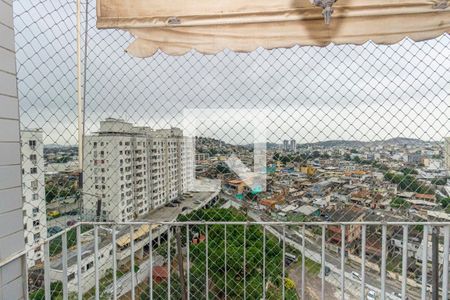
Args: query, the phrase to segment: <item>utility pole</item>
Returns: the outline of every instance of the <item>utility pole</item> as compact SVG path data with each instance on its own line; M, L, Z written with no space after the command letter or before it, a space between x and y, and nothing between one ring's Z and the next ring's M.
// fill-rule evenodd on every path
M432 230L432 300L438 300L439 296L439 254L438 250L439 242L439 231L438 227L434 226Z

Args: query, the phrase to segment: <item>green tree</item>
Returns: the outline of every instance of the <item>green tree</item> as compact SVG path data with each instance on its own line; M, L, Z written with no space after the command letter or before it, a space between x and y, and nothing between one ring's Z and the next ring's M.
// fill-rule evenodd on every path
M440 204L441 202L441 206L445 209L450 207L450 197L445 198L441 199Z
M225 276L227 276L227 295L229 299L243 299L245 294L248 299L258 300L262 298L262 291L265 284L262 280L263 258L265 256L266 266L266 278L271 284L271 294L267 293L267 299L281 299L283 259L282 248L277 239L267 233L264 253L263 234L261 227L254 225L227 225L225 234L225 225L208 225L208 240L190 247L191 266L190 273L191 299L205 299L206 283L206 273L209 279L208 288L211 294L211 298L221 297L225 289ZM246 221L246 216L236 210L224 209L208 209L196 211L184 216L179 216L178 221ZM200 235L206 235L206 225L196 225L189 228L189 236ZM296 299L296 294L291 291L285 294L290 296L286 299ZM182 240L186 241L186 230L184 230Z
M393 208L409 208L411 206L409 202L408 203L405 199L398 197L396 197L391 200L390 205Z
M446 185L447 183L447 178L435 178L431 180L431 183L435 185Z
M418 173L418 171L412 168L404 167L406 168L403 168L399 171L405 174L406 175L410 175L412 174L417 175Z

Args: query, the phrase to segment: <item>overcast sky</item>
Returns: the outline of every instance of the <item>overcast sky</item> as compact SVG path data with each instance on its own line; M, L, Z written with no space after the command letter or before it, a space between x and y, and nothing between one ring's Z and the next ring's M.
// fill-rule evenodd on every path
M267 137L270 142L280 142L284 139L294 138L300 143L332 139L377 140L400 136L436 140L449 135L450 98L450 36L445 35L431 41L415 43L409 40L390 46L377 46L370 42L361 46L295 47L288 49L262 50L240 55L227 50L215 55L202 55L193 51L183 56L173 57L160 53L150 58L140 59L131 57L123 51L134 38L127 33L116 30L96 30L95 25L95 1L91 1L88 40L86 115L86 128L88 133L97 130L99 121L107 117L118 117L138 124L159 128L182 125L184 109L259 109L266 115ZM32 1L14 1L19 85L23 127L40 127L44 129L46 143L76 144L76 84L75 3L61 0ZM252 143L252 130L244 110L240 119L225 113L216 113L202 120L201 134L234 143Z

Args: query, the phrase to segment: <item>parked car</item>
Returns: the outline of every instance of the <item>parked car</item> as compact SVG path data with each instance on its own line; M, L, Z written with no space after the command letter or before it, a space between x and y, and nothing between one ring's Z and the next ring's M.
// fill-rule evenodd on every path
M375 300L376 298L376 292L372 290L369 290L367 294L367 295L366 299L369 300Z
M389 300L390 299L397 300L402 299L402 297L401 293L397 292L394 292L390 295L388 295ZM407 295L405 298L406 299L408 299Z
M286 266L288 266L292 263L297 261L298 260L297 256L296 256L293 254L289 253L285 253L285 262Z
M78 222L75 220L70 220L66 222L67 226L69 226L69 227L74 225Z
M47 231L49 237L62 231L63 229L61 227L57 226L52 226L54 227L49 227Z
M60 216L60 213L58 211L54 210L53 211L49 211L47 214L48 217L55 218Z
M325 272L325 276L327 276L331 273L331 269L327 266L325 266L324 272L325 270L324 274Z
M353 279L361 281L362 280L360 274L356 272L352 271L351 274Z

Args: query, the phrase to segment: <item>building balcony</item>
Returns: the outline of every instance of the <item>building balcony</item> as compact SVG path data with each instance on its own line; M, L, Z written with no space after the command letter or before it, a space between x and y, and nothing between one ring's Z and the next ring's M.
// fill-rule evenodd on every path
M183 222L85 222L79 223L37 244L31 249L16 254L12 259L34 253L34 248L44 247L43 263L34 267L33 272L43 272L43 280L29 287L29 295L31 299L40 292L47 299L124 299L164 298L171 299L202 299L207 298L228 299L310 299L313 295L327 300L331 292L345 299L365 298L368 293L373 293L380 299L424 299L429 298L432 286L430 264L422 264L413 272L410 265L416 262L405 253L400 257L401 265L396 271L390 268L397 251L390 251L390 231L400 229L403 241L408 241L409 230L418 225L424 226L423 239L427 240L431 237L433 229L439 229L445 238L439 241L443 257L449 257L450 223L374 222L241 222L237 221L221 222L188 221ZM350 226L362 226L362 232L358 242L358 252L353 252L342 238L337 250L327 244L331 226L340 227L342 236ZM378 264L374 263L369 252L368 235L375 227L381 231L381 258ZM438 269L437 290L441 298L448 291L448 260L443 259ZM430 248L421 252L422 260L431 261ZM54 254L54 241L59 239L62 246ZM3 260L2 265L8 264L8 260Z

